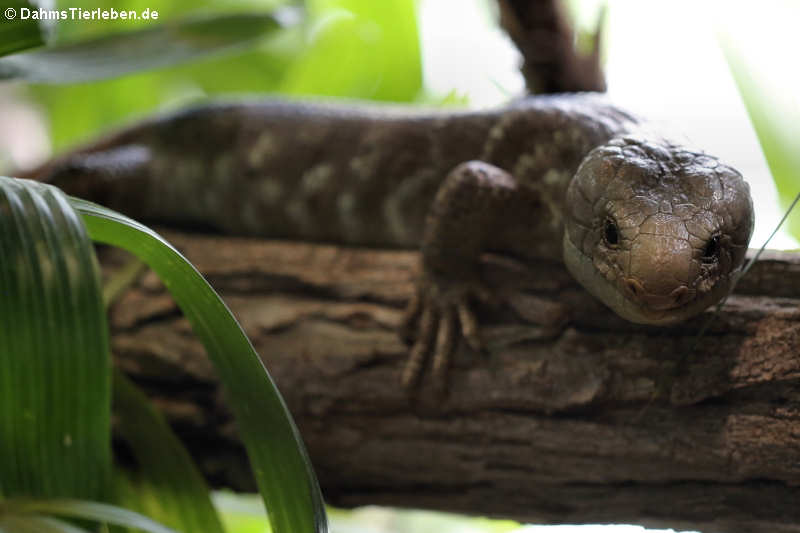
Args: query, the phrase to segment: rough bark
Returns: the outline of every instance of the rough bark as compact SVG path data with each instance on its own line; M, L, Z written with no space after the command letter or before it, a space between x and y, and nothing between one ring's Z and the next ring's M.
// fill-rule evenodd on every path
M238 317L285 396L303 434L329 502L339 505L381 504L449 510L549 523L636 523L715 532L800 531L800 311L800 256L769 252L757 263L699 343L695 335L710 312L685 324L666 329L633 325L613 315L575 284L560 264L543 263L526 268L504 259L486 258L485 275L503 298L498 306L479 308L488 354L477 354L461 343L443 396L428 379L411 395L398 385L406 348L393 333L417 272L416 253L168 233L168 237L204 272ZM209 362L185 321L150 273L122 297L112 312L113 346L118 364L148 389L213 482L247 490L253 486L235 428ZM652 399L663 384L672 385L670 394ZM682 373L671 381L680 360L685 360Z
M528 91L533 94L590 91L605 91L606 86L601 63L600 45L602 37L602 13L590 50L580 50L573 27L566 13L563 0L498 0L501 25L513 40L523 57L521 69Z

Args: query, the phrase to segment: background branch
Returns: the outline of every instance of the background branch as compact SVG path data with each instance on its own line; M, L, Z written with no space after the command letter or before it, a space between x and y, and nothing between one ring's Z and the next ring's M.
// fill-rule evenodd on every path
M548 93L594 91L605 92L606 86L601 63L600 45L602 38L602 13L599 18L597 33L593 39L592 50L582 53L577 45L575 30L565 11L564 1L558 0L498 0L501 24L514 42L524 59L521 69L529 93Z

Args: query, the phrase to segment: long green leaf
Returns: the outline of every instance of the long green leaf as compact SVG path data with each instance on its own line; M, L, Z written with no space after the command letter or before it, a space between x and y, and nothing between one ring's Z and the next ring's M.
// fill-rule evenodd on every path
M3 504L13 510L13 514L18 515L26 513L46 514L110 524L145 531L149 533L176 533L172 529L165 527L142 515L116 506L90 501L63 499L65 500L48 500L8 501Z
M117 369L113 376L113 404L117 429L132 451L138 466L135 479L127 480L127 496L121 503L177 530L188 532L223 533L223 527L210 498L210 491L184 447L172 432L160 413L153 408L144 394Z
M36 47L44 44L42 33L37 21L26 14L35 10L27 0L6 0L0 2L0 56L21 50Z
M0 532L7 533L90 533L83 529L66 522L54 518L37 515L16 515L12 514L0 518Z
M99 273L92 246L82 222L59 190L33 182L0 177L0 486L5 497L73 497L100 500L108 495L111 464L110 441L110 367L107 323L100 295Z
M282 399L259 357L229 310L205 280L180 253L149 228L110 210L73 197L70 202L83 216L91 237L97 241L121 247L138 256L158 274L192 325L194 331L203 343L225 386L253 468L255 477L268 510L273 531L277 533L327 532L327 521L318 484L300 436Z
M210 53L237 49L267 35L281 27L274 16L260 12L186 19L160 24L154 27L110 35L85 41L40 49L0 58L0 80L20 80L39 83L74 83L111 78L134 72L158 68L185 62Z

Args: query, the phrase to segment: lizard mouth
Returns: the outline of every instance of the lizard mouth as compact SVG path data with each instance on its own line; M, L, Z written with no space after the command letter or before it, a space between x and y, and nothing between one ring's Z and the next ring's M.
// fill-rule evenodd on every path
M686 320L698 314L721 299L729 289L729 276L722 277L708 292L690 291L664 297L673 303L660 302L657 298L649 305L644 305L640 299L633 299L631 292L636 290L636 286L627 278L620 284L610 281L595 267L591 257L587 256L574 245L565 232L563 242L564 258L566 266L575 279L593 295L623 318L634 323L656 325L670 325Z

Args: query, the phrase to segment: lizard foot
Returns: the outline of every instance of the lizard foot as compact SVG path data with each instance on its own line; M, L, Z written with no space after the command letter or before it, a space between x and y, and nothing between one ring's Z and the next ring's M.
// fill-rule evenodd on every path
M400 327L401 334L406 340L414 339L401 379L404 387L411 388L418 382L429 354L432 352L432 371L434 379L439 385L443 385L452 354L455 349L459 331L473 350L482 351L482 343L479 333L478 322L471 307L471 302L476 300L488 303L492 301L491 293L479 282L459 282L441 281L424 278L407 305Z

